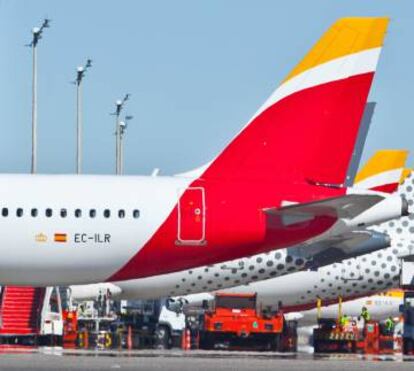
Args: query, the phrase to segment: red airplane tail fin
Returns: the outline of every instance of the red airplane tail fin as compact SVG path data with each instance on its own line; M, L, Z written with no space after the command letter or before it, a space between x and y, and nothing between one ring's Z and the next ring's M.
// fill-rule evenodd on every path
M241 131L221 153L212 162L192 173L202 178L239 179L256 179L301 182L311 182L319 184L344 184L359 128L360 123L380 53L389 18L345 18L337 21L331 27L292 71Z

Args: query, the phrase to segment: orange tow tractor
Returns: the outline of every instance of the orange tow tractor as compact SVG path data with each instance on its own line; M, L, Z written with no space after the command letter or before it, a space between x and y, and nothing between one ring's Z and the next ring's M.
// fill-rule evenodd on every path
M283 314L279 312L271 312L259 311L256 306L256 294L230 294L220 293L215 295L215 300L213 309L205 311L200 321L199 340L199 347L202 349L213 349L217 347L232 349L242 348L268 350L276 350L278 349L284 323Z

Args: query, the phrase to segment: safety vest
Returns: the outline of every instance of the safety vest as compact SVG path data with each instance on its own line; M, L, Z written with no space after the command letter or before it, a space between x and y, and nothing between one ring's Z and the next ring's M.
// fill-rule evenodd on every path
M392 320L388 318L385 322L385 326L388 331L389 331L393 330L394 326L394 324L393 320Z
M369 312L367 310L363 310L361 314L361 317L364 318L365 321L369 321L371 318Z
M348 324L349 320L347 316L345 315L341 317L340 320L340 325L344 326Z

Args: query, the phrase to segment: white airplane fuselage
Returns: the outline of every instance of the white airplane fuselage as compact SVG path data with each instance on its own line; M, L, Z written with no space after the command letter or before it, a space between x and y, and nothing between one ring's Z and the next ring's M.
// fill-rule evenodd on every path
M39 175L0 175L0 192L2 199L0 206L0 284L47 286L56 285L80 284L147 277L223 261L285 246L308 240L324 233L337 223L336 219L316 216L308 223L299 223L295 234L282 226L267 232L266 217L263 210L274 205L281 206L282 196L261 185L261 181L239 180L235 182L197 179L178 176L174 177ZM311 200L344 194L345 190L329 190L303 183L289 188L294 189L298 197ZM242 191L259 186L261 190L240 204L240 196L235 190ZM395 199L394 216L400 212L401 199ZM287 184L280 184L281 195L287 188Z
M0 262L0 283L5 284L16 284L41 285L49 283L65 284L104 281L126 263L146 242L166 218L176 203L179 191L186 188L190 180L184 178L164 177L124 177L118 180L114 177L96 176L49 176L3 175L0 178L0 193L2 197L0 211L7 209L8 216L0 216L0 243L2 252ZM111 214L108 218L104 216L104 210L109 210ZM62 242L55 241L55 235L61 235ZM126 213L121 219L118 214L121 209ZM52 216L46 216L46 209L52 210ZM80 210L81 215L76 218L74 210ZM17 216L18 209L22 209L22 216ZM97 212L95 216L90 216L93 211ZM66 212L66 217L60 214Z

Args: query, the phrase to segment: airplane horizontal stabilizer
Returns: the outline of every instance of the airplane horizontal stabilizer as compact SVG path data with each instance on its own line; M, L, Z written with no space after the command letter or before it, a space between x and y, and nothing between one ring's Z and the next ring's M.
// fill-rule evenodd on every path
M263 209L266 216L266 230L268 235L284 232L293 232L300 233L301 230L315 226L328 220L335 221L330 228L324 233L308 241L307 245L335 236L342 235L356 228L364 227L404 215L408 215L408 204L405 199L395 195L388 195L384 193L357 190L353 188L352 193L342 196L313 202L289 205L279 208L273 208Z
M351 219L383 200L382 196L378 194L351 194L344 196L306 203L291 205L279 208L273 208L265 209L264 211L268 217L268 223L272 223L273 220L282 221L283 225L287 226L299 223L317 217L325 216L340 219L344 218Z

